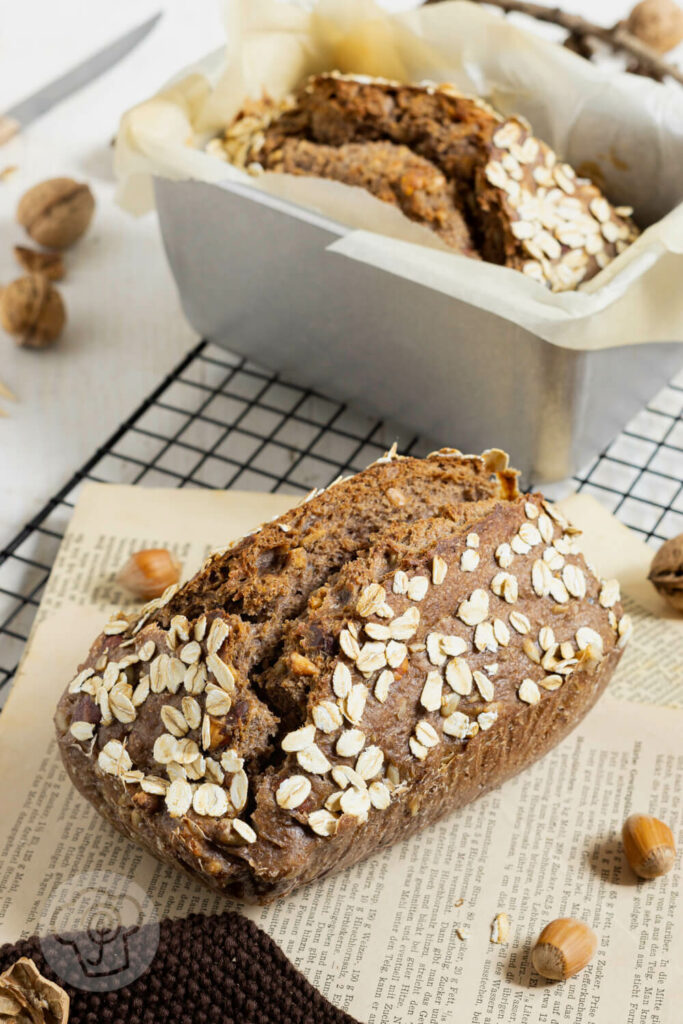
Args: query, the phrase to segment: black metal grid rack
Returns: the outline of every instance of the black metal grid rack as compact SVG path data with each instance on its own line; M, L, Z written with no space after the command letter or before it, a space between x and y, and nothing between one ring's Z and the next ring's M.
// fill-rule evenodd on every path
M55 557L83 481L117 482L147 486L224 488L301 493L329 483L340 474L361 469L397 441L401 452L421 454L433 448L394 424L378 421L317 393L297 387L228 352L201 341L0 554L0 706L6 697ZM566 483L564 493L576 488L594 495L621 519L656 546L663 539L683 531L683 373L634 418L625 431L573 481Z

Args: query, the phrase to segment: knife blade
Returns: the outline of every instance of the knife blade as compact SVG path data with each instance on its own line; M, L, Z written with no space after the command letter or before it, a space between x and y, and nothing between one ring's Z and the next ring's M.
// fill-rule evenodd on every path
M98 77L121 60L145 38L160 19L162 11L158 13L105 47L60 77L54 80L31 96L23 100L5 112L0 118L0 146L23 128L57 104Z

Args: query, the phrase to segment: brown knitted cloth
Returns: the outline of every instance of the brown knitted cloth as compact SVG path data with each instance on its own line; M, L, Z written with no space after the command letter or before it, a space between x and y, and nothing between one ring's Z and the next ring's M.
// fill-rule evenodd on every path
M334 1007L304 978L270 937L250 921L234 912L210 916L195 914L185 919L161 921L158 934L159 946L150 966L131 984L110 992L85 991L65 983L46 961L38 937L0 947L0 971L4 971L21 956L31 957L43 975L61 985L71 998L70 1024L245 1024L357 1024L348 1015ZM156 929L149 931L150 941L157 942ZM137 936L144 941L145 925Z

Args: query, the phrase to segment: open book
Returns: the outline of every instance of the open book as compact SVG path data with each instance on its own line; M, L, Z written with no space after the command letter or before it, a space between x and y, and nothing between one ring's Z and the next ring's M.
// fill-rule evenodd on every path
M265 908L239 907L280 944L288 956L330 1000L367 1024L439 1024L456 1020L478 1024L558 1024L565 1021L608 1024L680 1024L683 1001L682 870L680 860L669 876L647 883L638 883L623 859L619 839L622 820L635 809L653 813L667 822L683 847L683 619L674 617L644 579L652 552L591 499L577 496L561 504L566 514L585 531L584 549L605 576L618 576L637 629L606 696L568 739L536 765L492 793L405 842ZM180 490L169 492L105 485L86 486L59 552L16 682L0 720L0 943L39 931L85 928L94 919L86 901L69 898L89 871L107 872L123 891L143 892L144 915L175 916L236 906L139 850L99 817L68 782L57 753L51 718L58 698L110 612L127 602L113 576L132 550L160 545L174 550L189 575L208 552L292 505L292 496ZM530 951L543 925L560 915L583 918L599 936L598 951L589 967L565 985L545 982L531 968ZM507 944L491 943L491 924L499 911L508 913L512 927Z

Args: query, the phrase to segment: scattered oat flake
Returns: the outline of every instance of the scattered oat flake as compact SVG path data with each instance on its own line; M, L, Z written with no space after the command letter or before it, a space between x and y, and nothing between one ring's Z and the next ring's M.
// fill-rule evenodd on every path
M348 629L342 629L340 633L339 640L340 647L343 653L352 661L356 661L360 653L360 647L357 640L353 636Z
M335 834L338 824L338 819L330 812L326 810L318 810L311 813L308 818L309 827L318 835L328 837Z
M364 789L357 789L352 787L345 790L340 799L340 810L344 813L362 819L366 816L371 806L371 801L368 791Z
M432 568L432 581L434 585L442 585L447 574L448 568L447 564L444 559L437 555L433 557Z
M380 703L384 703L387 699L389 693L389 689L394 680L393 673L387 669L381 673L375 685L374 695Z
M402 570L398 570L395 574L392 588L394 593L399 595L404 594L407 592L409 580L406 573Z
M425 760L428 754L428 749L418 742L415 737L411 736L409 739L409 746L413 755L420 760Z
M369 746L359 755L355 769L358 774L364 781L368 781L374 778L381 772L384 762L384 752L377 746Z
M312 744L315 736L315 725L307 725L291 732L284 736L281 743L282 749L286 752L297 752L302 750Z
M346 665L342 662L338 662L335 667L333 674L332 684L335 695L342 699L348 696L351 689L352 681L351 673Z
M479 564L480 559L477 551L472 548L466 548L461 557L460 562L460 569L464 572L471 572L475 571Z
M483 589L476 589L472 593L469 598L462 602L457 611L457 616L467 625L474 626L485 620L488 614L489 606L489 601L488 594Z
M522 701L531 705L539 703L541 696L536 683L531 678L525 678L518 689L518 696Z
M92 739L94 731L94 724L83 721L76 721L71 724L70 729L71 733L77 741L82 742Z
M371 673L380 670L386 666L386 649L384 643L380 641L372 641L364 644L360 651L356 661L356 665L359 671L363 673Z
M386 594L384 588L378 584L374 583L365 587L357 603L356 610L361 617L367 617L377 612L384 602L386 598Z
M336 753L341 757L353 757L360 753L365 744L365 735L360 729L347 729L341 733L336 745Z
M352 723L357 724L362 719L369 691L363 684L354 684L351 689L344 703L344 714Z
M416 631L420 621L420 614L419 609L413 606L408 608L403 614L393 620L390 627L392 638L396 640L408 640L412 638Z
M599 597L599 602L602 607L610 608L620 600L620 593L619 584L616 579L603 581Z
M255 843L257 839L257 835L253 828L247 823L238 818L232 820L232 827L234 831L240 839L248 843Z
M429 584L429 579L424 576L415 576L409 581L407 592L407 596L412 600L418 602L424 599L428 590Z
M227 795L221 787L213 783L204 783L197 788L193 795L192 804L196 813L203 816L220 817L227 813L228 807L228 802Z
M332 766L323 752L314 742L302 750L298 750L296 755L299 765L306 771L313 774L325 774L330 771Z
M490 942L497 944L505 944L509 941L510 927L510 920L506 912L501 912L497 914L492 923L491 928Z
M172 781L166 793L165 800L167 809L170 816L175 818L180 817L186 814L192 804L193 798L193 793L190 784L185 780L180 778Z

